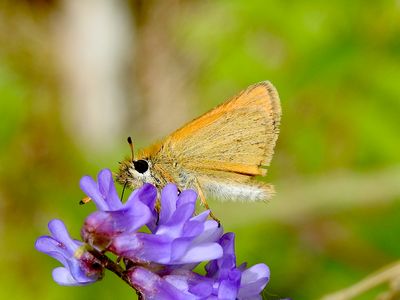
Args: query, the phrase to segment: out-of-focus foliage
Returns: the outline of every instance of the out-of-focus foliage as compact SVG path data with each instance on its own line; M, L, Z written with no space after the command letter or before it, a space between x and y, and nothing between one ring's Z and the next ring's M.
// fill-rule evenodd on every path
M183 51L188 51L195 66L197 94L204 99L213 99L213 105L226 96L227 90L233 93L240 87L265 79L271 80L277 87L281 95L283 110L281 137L277 153L278 159L285 159L286 168L277 168L277 172L310 173L326 172L336 168L353 168L359 170L390 165L400 160L398 132L399 128L398 115L400 108L399 93L400 24L399 19L400 7L392 1L369 2L361 1L308 2L304 1L252 1L251 5L244 1L219 1L215 3L198 4L195 9L188 5L188 14L181 22Z
M207 110L251 84L263 80L271 80L280 92L283 110L281 133L268 178L272 182L290 189L291 183L298 187L305 179L312 187L312 181L343 170L355 176L397 166L400 162L400 6L399 1L223 1L184 1L164 16L174 16L166 28L161 17L158 29L174 47L174 57L186 71L185 83L191 90L193 104L197 109L188 119ZM90 206L80 207L76 204L82 195L78 187L79 178L85 174L93 175L101 168L117 169L117 162L129 152L122 139L113 152L106 154L89 153L68 134L61 120L62 91L59 87L60 77L50 52L54 22L58 17L62 4L43 1L27 1L15 6L6 0L0 6L0 241L1 252L0 299L126 299L134 297L131 290L112 274L107 274L103 282L84 288L69 288L57 286L51 279L51 270L57 264L32 248L36 237L45 233L47 220L60 217L77 238L84 216L93 210ZM236 225L230 220L229 203L217 206L216 215L225 223L225 231L236 231L238 262L247 261L252 264L262 261L270 266L272 277L265 293L268 300L286 297L297 299L314 299L355 282L381 266L399 258L400 196L382 198L368 204L292 220L271 221L267 219L255 221L243 211L244 225ZM137 32L147 34L140 30L148 13L133 0L131 6ZM373 292L357 299L372 299L378 291ZM339 193L333 184L325 193ZM139 80L142 72L139 68L134 74ZM163 45L161 40L158 52L163 55Z

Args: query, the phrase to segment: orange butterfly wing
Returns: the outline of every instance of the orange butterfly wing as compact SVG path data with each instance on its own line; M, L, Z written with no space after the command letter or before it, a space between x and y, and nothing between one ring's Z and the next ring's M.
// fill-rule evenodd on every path
M208 112L179 129L169 136L160 145L160 152L172 154L170 158L178 162L187 169L206 169L250 175L265 175L267 170L263 167L268 166L272 158L274 148L278 136L281 113L280 103L278 93L271 83L266 81L250 86L235 97Z

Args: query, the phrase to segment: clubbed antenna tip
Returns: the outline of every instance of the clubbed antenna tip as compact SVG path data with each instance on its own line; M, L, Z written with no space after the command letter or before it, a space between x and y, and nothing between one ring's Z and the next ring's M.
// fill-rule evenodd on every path
M134 147L133 142L131 137L129 136L127 139L129 145L131 150L131 160L133 163L134 159Z

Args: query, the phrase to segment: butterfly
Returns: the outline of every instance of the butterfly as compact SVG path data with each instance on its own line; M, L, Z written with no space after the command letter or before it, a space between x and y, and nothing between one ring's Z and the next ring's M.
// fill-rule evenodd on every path
M131 157L121 162L116 177L116 181L129 188L137 188L146 183L150 183L160 189L168 183L175 183L179 190L191 188L197 192L203 205L209 210L206 198L215 198L222 201L228 200L233 201L261 201L270 199L274 192L273 186L263 182L255 180L254 176L265 176L273 154L278 135L281 116L281 108L278 93L272 84L266 80L248 87L239 94L185 125L160 141L139 151L135 157L132 140L128 137L128 141L131 146Z

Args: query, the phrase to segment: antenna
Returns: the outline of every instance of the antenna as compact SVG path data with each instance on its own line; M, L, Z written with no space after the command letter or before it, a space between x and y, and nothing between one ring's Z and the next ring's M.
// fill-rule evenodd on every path
M131 150L131 160L133 163L134 159L134 145L130 136L127 138L127 140Z

